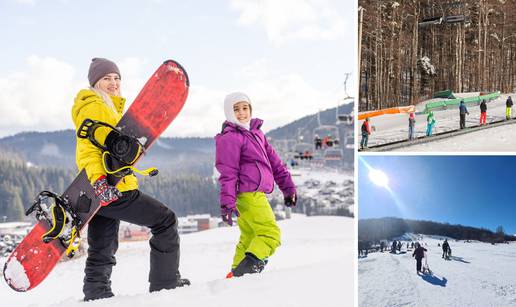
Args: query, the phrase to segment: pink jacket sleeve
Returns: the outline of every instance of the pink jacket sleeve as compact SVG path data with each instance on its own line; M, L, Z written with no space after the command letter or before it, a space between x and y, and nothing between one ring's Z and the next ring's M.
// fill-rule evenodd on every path
M220 186L220 204L231 206L236 206L237 185L239 173L241 145L241 142L236 134L227 133L227 134L216 136L216 149L215 166L220 174L219 180Z
M296 193L296 188L291 176L291 175L286 166L270 144L265 138L265 148L272 168L274 179L285 196L290 196Z

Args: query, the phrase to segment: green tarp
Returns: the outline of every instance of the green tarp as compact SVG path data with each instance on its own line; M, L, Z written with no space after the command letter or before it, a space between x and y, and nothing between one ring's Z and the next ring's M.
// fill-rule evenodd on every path
M479 104L483 100L490 101L500 97L500 91L478 96L463 98L458 98L432 102L426 104L424 114L434 110L439 109L444 109L458 107L462 99L466 105L475 104Z
M443 91L435 92L433 96L433 98L439 98L454 99L456 98L453 94L451 90L445 90Z

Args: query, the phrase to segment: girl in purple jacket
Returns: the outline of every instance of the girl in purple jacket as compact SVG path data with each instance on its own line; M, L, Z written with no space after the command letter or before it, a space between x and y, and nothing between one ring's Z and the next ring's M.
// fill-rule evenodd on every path
M285 205L291 207L296 205L296 189L289 172L260 129L263 121L255 118L251 119L252 108L250 98L243 93L235 92L225 97L224 106L226 120L223 125L222 132L216 136L216 167L219 173L221 215L223 220L231 226L233 222L233 215L239 217L237 221L241 233L234 256L231 271L227 277L240 276L250 273L258 273L262 271L268 258L280 244L280 230L276 223L274 214L265 195L273 191L275 181L283 193Z

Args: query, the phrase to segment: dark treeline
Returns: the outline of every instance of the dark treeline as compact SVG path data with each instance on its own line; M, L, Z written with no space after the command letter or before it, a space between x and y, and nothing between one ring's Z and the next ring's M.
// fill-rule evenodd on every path
M27 165L24 161L16 159L0 159L0 221L19 221L24 219L24 212L32 203L36 195L43 190L48 190L58 192L63 192L68 184L72 181L75 176L72 172L56 168L38 168Z
M401 236L406 233L412 233L430 235L445 236L460 240L477 240L485 242L490 242L494 243L508 241L515 241L516 237L504 234L502 226L498 227L497 232L482 228L477 228L459 225L452 225L445 223L440 223L428 221L411 220L389 217L384 218L359 220L358 231L358 236L359 240L370 241L388 240L397 237Z
M360 111L414 104L429 97L436 91L449 89L456 92L494 91L513 92L516 86L516 24L513 19L516 14L516 1L488 0L360 0L359 4L363 9L362 37L360 75ZM442 22L434 24L419 25L422 21L437 20L442 17ZM454 18L459 21L463 16L465 22L447 23L445 18Z
M28 166L26 162L9 154L3 153L0 156L0 221L19 221L25 219L24 212L32 203L36 195L43 190L48 190L58 193L62 193L77 174L68 170L49 167L40 168ZM175 176L165 173L161 173L157 177L142 179L140 185L141 190L155 197L170 207L179 215L207 213L218 214L218 199L217 186L211 179L195 175L181 175Z

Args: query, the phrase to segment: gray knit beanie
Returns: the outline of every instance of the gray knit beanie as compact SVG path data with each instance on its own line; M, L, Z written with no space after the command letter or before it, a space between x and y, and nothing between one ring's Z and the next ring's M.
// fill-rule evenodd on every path
M103 58L93 58L89 68L88 79L91 87L93 87L97 81L106 75L110 73L117 73L121 77L120 71L115 63L107 59Z

